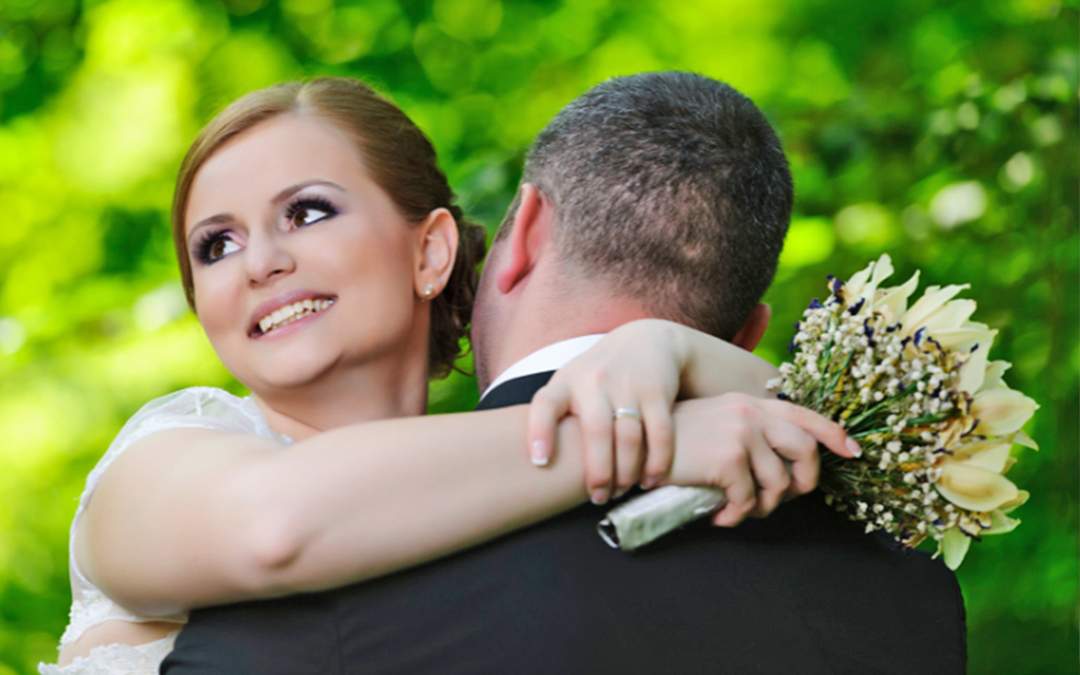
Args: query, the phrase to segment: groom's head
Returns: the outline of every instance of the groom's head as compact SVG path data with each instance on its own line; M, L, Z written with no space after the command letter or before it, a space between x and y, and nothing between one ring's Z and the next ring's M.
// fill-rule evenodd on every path
M511 362L546 343L586 332L603 332L634 318L653 316L679 321L724 338L756 342L768 318L757 303L772 279L792 208L792 181L782 146L764 116L749 99L723 83L691 73L663 72L616 78L600 84L566 106L538 136L527 157L521 187L498 232L483 275L473 319L473 339L482 384Z

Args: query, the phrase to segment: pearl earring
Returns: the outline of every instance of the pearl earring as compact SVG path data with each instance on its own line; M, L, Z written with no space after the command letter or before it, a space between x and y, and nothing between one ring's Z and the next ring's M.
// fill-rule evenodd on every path
M423 288L422 292L422 296L426 299L430 298L434 292L434 285L428 282Z

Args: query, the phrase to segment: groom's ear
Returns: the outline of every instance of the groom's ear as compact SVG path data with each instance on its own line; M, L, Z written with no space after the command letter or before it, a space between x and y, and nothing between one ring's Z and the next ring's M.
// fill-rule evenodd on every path
M496 273L496 284L499 291L504 294L508 294L526 280L535 267L542 252L550 239L554 217L553 204L535 184L523 183L520 188L517 198L517 207L505 241L498 244L503 249L499 255L499 267Z
M764 335L771 317L771 306L759 302L753 309L743 325L731 340L731 343L748 351L753 351Z

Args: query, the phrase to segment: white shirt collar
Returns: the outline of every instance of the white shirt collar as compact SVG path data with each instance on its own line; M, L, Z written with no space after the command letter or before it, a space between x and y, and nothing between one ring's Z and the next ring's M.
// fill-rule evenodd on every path
M501 373L487 388L484 392L482 398L499 385L509 380L541 372L556 370L586 351L603 338L604 334L590 334L557 342L535 351L512 365Z

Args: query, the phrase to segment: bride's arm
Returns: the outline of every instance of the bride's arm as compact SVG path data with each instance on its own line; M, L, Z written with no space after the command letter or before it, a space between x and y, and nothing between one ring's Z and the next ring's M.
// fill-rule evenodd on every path
M256 436L199 430L170 430L151 436L126 451L106 471L76 531L76 556L85 573L118 603L146 615L168 615L187 608L338 587L431 560L549 517L585 501L581 432L573 417L559 423L559 460L542 471L522 459L527 408L520 406L500 410L381 421L339 428L283 448ZM748 396L691 401L676 408L677 450L671 482L717 486L727 491L735 520L745 517L756 504L753 485L765 457L780 474L783 468L769 447L786 458L814 452L815 444L781 419L763 422L743 414ZM836 425L806 431L834 447L842 447L843 431Z
M499 410L380 421L338 428L283 448L256 436L186 428L160 432L131 447L106 471L77 529L76 553L84 572L111 597L132 610L161 616L189 608L340 586L429 560L546 518L586 500L575 421L561 423L560 441L565 451L548 470L540 471L521 459L527 408L520 406Z
M147 614L169 614L186 608L335 587L411 566L501 535L569 508L585 500L584 440L576 418L559 422L559 461L542 472L522 460L527 410L521 406L493 411L381 421L333 429L284 449L257 436L188 429L159 432L128 449L105 473L75 533L76 558L89 577L120 603ZM845 437L840 427L796 406L741 397L720 398L694 409L710 421L685 434L674 424L684 470L670 473L672 482L725 487L730 501L718 522L732 525L756 507L758 514L769 512L792 483L779 458L806 465L814 473L794 490L801 495L816 481L816 438L842 455ZM601 393L630 392L670 415L671 398L657 395L639 357L630 380L600 386ZM647 341L629 341L623 356L650 351ZM652 358L658 372L670 370L671 354ZM590 458L600 435L589 433ZM739 380L727 379L727 390L740 390ZM609 456L612 449L611 416L606 441ZM767 488L755 495L755 482ZM646 423L650 449L654 440Z

